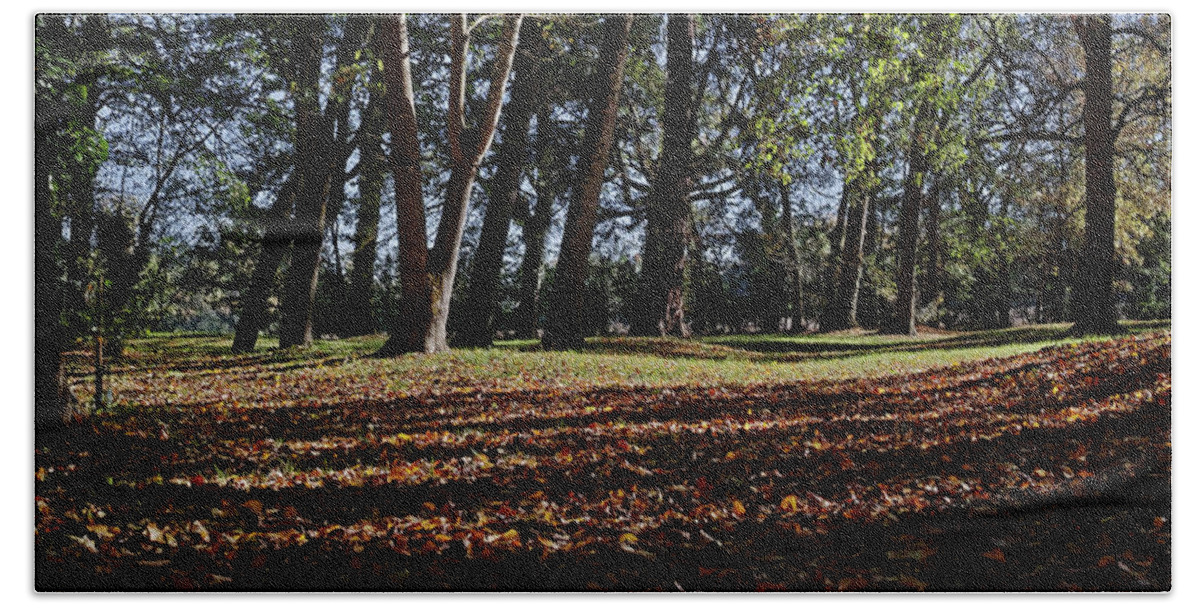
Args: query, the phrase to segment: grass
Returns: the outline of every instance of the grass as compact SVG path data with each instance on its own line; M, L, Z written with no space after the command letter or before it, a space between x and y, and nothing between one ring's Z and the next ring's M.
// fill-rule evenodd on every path
M854 333L789 335L767 334L707 337L695 340L644 338L592 338L582 351L541 351L535 341L501 341L492 349L460 349L432 355L414 354L382 359L369 356L382 345L383 336L316 341L310 349L277 350L273 339L263 339L255 353L231 355L229 336L157 335L130 341L126 363L114 367L110 386L115 390L117 406L138 406L125 399L147 383L159 385L163 376L173 377L167 398L173 403L224 401L265 402L275 385L292 387L291 395L308 390L317 395L333 391L382 400L401 395L488 391L567 390L612 387L736 386L905 374L981 359L1009 356L1051 346L1104 338L1069 336L1064 324L972 332L947 332L915 337ZM71 362L77 396L89 399L91 370L85 353L79 351ZM1129 332L1170 331L1169 321L1126 323Z

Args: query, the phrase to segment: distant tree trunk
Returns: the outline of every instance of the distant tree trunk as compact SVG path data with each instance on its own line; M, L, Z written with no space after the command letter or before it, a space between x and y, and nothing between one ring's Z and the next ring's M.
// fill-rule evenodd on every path
M540 300L539 296L544 264L545 238L551 222L556 188L551 187L549 176L551 158L548 152L553 137L549 107L544 105L538 114L536 143L538 162L538 171L534 183L536 201L533 211L525 219L522 235L525 245L525 251L519 275L519 301L514 313L514 327L519 338L532 338L537 336Z
M822 331L828 331L837 324L834 318L837 299L837 295L842 267L841 261L846 243L846 227L850 195L850 182L846 181L843 186L839 199L836 220L830 236L830 255L823 278L824 301L819 320L819 325Z
M867 219L863 247L863 267L855 307L855 320L859 327L878 330L882 316L882 309L879 287L866 270L868 264L878 252L880 240L881 209L877 190L868 198Z
M922 119L925 112L923 108L913 123L912 140L909 147L909 166L903 182L903 191L896 248L897 261L896 272L897 298L893 312L885 317L880 333L916 336L916 259L919 237L919 223L925 178L928 168L923 130L926 126L926 121Z
M104 269L105 285L97 292L96 301L100 303L94 323L105 340L105 358L110 360L119 359L123 352L125 323L129 321L130 307L138 278L149 259L149 250L147 242L137 243L137 236L131 226L133 221L125 207L119 205L112 208L105 209L97 216L96 237L96 251Z
M374 275L377 253L381 198L387 166L382 147L383 112L381 91L372 90L358 138L360 152L358 205L348 286L345 311L347 335L363 335L375 331L376 324L373 318L371 301L374 290Z
M853 179L845 187L849 189L843 246L840 255L839 267L835 276L834 296L826 323L822 323L822 331L834 331L852 328L858 325L857 317L858 299L862 276L864 257L864 248L870 205L871 190L863 183L866 179L860 176Z
M291 217L295 196L295 186L297 177L294 173L284 183L262 222L263 235L261 241L261 249L249 282L241 300L241 306L232 347L234 353L252 352L255 348L260 331L266 328L268 316L268 301L275 284L277 272L291 244Z
M1084 103L1084 137L1086 182L1085 241L1077 282L1077 296L1073 298L1075 323L1073 331L1078 334L1119 332L1113 290L1115 271L1115 184L1113 171L1114 137L1112 126L1112 38L1111 15L1088 15L1075 17L1075 26L1085 52Z
M925 272L925 286L924 290L928 302L939 308L944 300L944 289L942 280L944 248L941 235L941 179L937 176L931 176L929 199L927 203L928 213L926 221L927 247L927 268Z
M544 91L546 82L539 65L550 52L541 33L541 20L529 19L523 22L520 38L522 43L513 63L514 79L510 99L504 111L502 138L496 148L497 166L479 240L472 262L471 278L464 306L466 322L458 339L463 346L487 347L492 345L498 301L497 295L504 253L514 208L521 198L521 185L529 154L529 128Z
M664 91L663 143L648 200L646 233L641 274L638 281L637 298L630 330L635 336L674 335L687 337L690 333L684 321L684 302L683 283L688 232L691 224L691 208L689 200L693 184L693 162L691 146L697 132L695 71L693 60L695 29L694 16L672 13L667 17L666 84Z
M407 352L437 352L449 350L446 325L470 196L479 166L491 143L498 121L506 83L514 58L522 17L508 15L494 65L484 114L476 127L465 133L465 98L468 39L466 15L458 15L451 18L451 40L450 89L447 133L452 166L434 246L425 253L424 209L420 194L419 149L416 145L415 110L408 125L408 115L412 107L411 74L407 57L407 31L402 17L398 27L391 27L389 50L385 55L385 66L389 57L399 69L385 72L390 90L408 91L388 107L408 105L393 112L393 156L399 153L403 165L415 164L416 182L401 184L402 180L412 179L414 168L402 167L396 178L398 213L405 216L401 221L421 220L419 225L404 227L400 234L401 258L422 248L423 267L417 267L414 260L401 262L402 310L398 324L381 350L381 355ZM407 132L396 139L396 131L411 129L411 141ZM430 312L407 315L419 306ZM400 204L421 207L400 211ZM422 303L408 302L411 297L424 298ZM402 187L410 191L402 198L399 193Z
M584 306L584 286L595 227L600 193L609 159L628 48L628 41L632 23L632 15L606 17L597 70L590 89L593 93L582 143L577 182L569 209L550 301L551 310L542 339L543 347L557 349L578 348L584 344L583 314Z
M321 114L319 82L322 62L325 25L320 19L309 17L308 25L294 42L292 57L296 73L296 90L294 98L296 119L295 170L297 174L293 244L291 264L285 277L281 301L280 348L311 345L313 303L316 290L321 245L324 238L327 204L332 176L329 152L333 140L329 122Z
M800 332L804 330L804 305L803 272L800 261L795 222L793 215L789 185L780 181L779 186L782 209L780 219L783 225L785 244L785 253L787 260L789 281L790 285L791 315L789 331Z

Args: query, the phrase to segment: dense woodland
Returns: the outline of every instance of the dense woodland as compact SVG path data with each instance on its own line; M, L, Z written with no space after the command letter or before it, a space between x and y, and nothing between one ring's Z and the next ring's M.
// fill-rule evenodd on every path
M35 24L35 235L38 424L60 420L65 406L62 353L102 339L107 357L120 357L124 341L149 331L225 332L233 352L252 352L265 332L285 348L310 345L314 339L387 333L380 356L488 345L499 336L538 337L546 349L572 349L597 334L672 335L865 329L909 336L922 328L991 329L1026 323L1074 321L1077 333L1113 333L1119 320L1171 317L1171 23L1166 15L411 15L405 16L39 15Z

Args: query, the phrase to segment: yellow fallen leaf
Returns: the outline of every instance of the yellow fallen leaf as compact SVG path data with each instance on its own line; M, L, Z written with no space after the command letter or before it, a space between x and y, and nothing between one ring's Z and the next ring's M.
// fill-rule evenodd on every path
M619 540L623 543L634 543L638 542L637 536L631 533L627 532L620 536Z
M732 509L734 514L739 517L746 515L746 510L743 504L739 500L734 500Z
M510 529L501 535L500 538L506 542L515 546L521 546L519 533L514 529Z
M780 506L781 509L787 512L795 512L799 510L798 500L795 495L788 495L781 501Z

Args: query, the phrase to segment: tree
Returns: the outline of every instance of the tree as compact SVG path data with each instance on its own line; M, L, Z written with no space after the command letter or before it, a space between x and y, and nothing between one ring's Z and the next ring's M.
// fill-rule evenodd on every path
M296 124L295 168L297 179L294 213L291 263L284 284L281 305L282 318L279 331L280 347L306 346L312 343L314 300L317 288L321 246L324 239L328 209L332 198L340 211L347 176L343 168L350 152L348 120L349 88L355 80L341 72L359 53L368 29L362 19L349 19L344 26L345 32L339 46L334 81L329 98L322 112L320 78L327 25L321 19L297 18L302 24L293 43L291 59L295 64L296 88L295 104Z
M108 154L108 145L97 125L97 113L101 105L101 82L117 69L109 57L113 44L107 19L101 16L65 17L58 15L38 15L35 25L35 187L34 191L35 323L35 426L41 433L61 426L77 413L73 397L67 389L62 351L72 336L67 330L80 331L79 327L65 325L70 313L81 311L94 218L94 182L96 173ZM70 242L62 242L64 220L69 222Z
M529 127L546 90L546 76L542 68L549 51L542 29L542 21L538 19L524 19L520 36L521 44L513 63L514 81L510 99L504 110L502 138L496 149L497 169L493 178L478 245L475 250L464 308L468 321L464 326L458 341L463 345L480 347L491 346L498 306L497 297L501 266L513 211L522 198L521 187L529 155Z
M349 335L361 335L375 331L375 325L371 303L374 290L376 260L378 253L378 233L381 214L381 201L387 167L387 160L383 149L384 111L384 92L381 86L372 86L369 93L369 99L358 135L360 155L358 170L359 181L355 230L353 240L352 262L343 313L346 320L345 326Z
M451 161L450 175L433 247L427 248L424 202L421 193L420 152L408 49L407 25L404 16L387 21L384 58L392 139L391 155L396 188L401 296L400 313L379 354L390 355L411 352L436 352L448 350L447 326L452 291L471 192L479 166L490 145L498 123L505 86L514 58L522 18L518 15L506 16L499 39L485 107L477 123L469 130L466 125L466 99L467 59L470 31L465 14L451 17L450 91L447 118L447 140Z
M637 335L690 335L684 320L684 271L686 260L686 245L691 225L690 197L694 180L692 145L697 129L697 101L693 51L695 35L695 16L672 14L667 17L667 79L664 95L665 106L662 121L663 143L648 200L646 237L637 300L631 321L631 332Z
M604 21L600 52L591 90L593 96L590 101L572 201L570 205L549 303L551 311L542 339L543 347L558 349L579 348L584 342L583 326L584 290L601 189L608 164L625 65L628 54L628 39L633 20L632 15L606 17Z
M919 221L923 208L930 207L930 221L940 221L939 214L931 212L939 203L934 188L938 174L957 171L963 160L963 132L967 127L948 128L951 119L960 114L970 89L986 71L991 57L982 57L968 75L969 49L955 48L965 30L961 18L941 15L914 18L910 25L915 31L916 44L910 48L904 62L911 75L906 84L897 84L895 91L910 114L905 155L907 166L904 172L898 234L896 240L896 298L893 313L882 318L881 333L916 335L918 291L917 286L917 263L920 235ZM927 224L928 240L932 241L938 233L938 226ZM931 249L939 246L931 241Z
M322 83L322 68L329 25L323 17L271 17L256 20L268 60L291 92L293 126L290 171L263 220L262 247L242 305L233 345L233 352L253 351L259 332L267 326L269 299L279 267L291 248L291 260L285 275L281 302L280 347L310 345L312 338L312 319L321 247L324 240L327 213L331 200L339 208L347 175L343 168L353 148L348 121L351 88L356 80L358 56L371 28L369 18L347 18L341 29L331 86L326 90ZM323 108L320 99L327 97Z
M1084 97L1083 116L1086 177L1086 201L1084 241L1074 309L1075 325L1072 330L1078 334L1120 332L1113 294L1113 282L1116 272L1116 262L1114 249L1116 188L1113 175L1114 135L1112 126L1113 106L1112 61L1112 28L1110 15L1089 15L1074 17L1074 24L1085 54Z
M551 117L551 105L545 104L538 112L536 138L534 143L536 168L532 181L535 201L532 209L526 209L522 224L522 236L525 248L518 275L519 292L517 305L513 314L513 328L519 338L537 338L538 321L542 302L540 298L545 260L546 235L551 225L556 201L568 187L568 156L575 147L574 142L563 142L565 138Z

